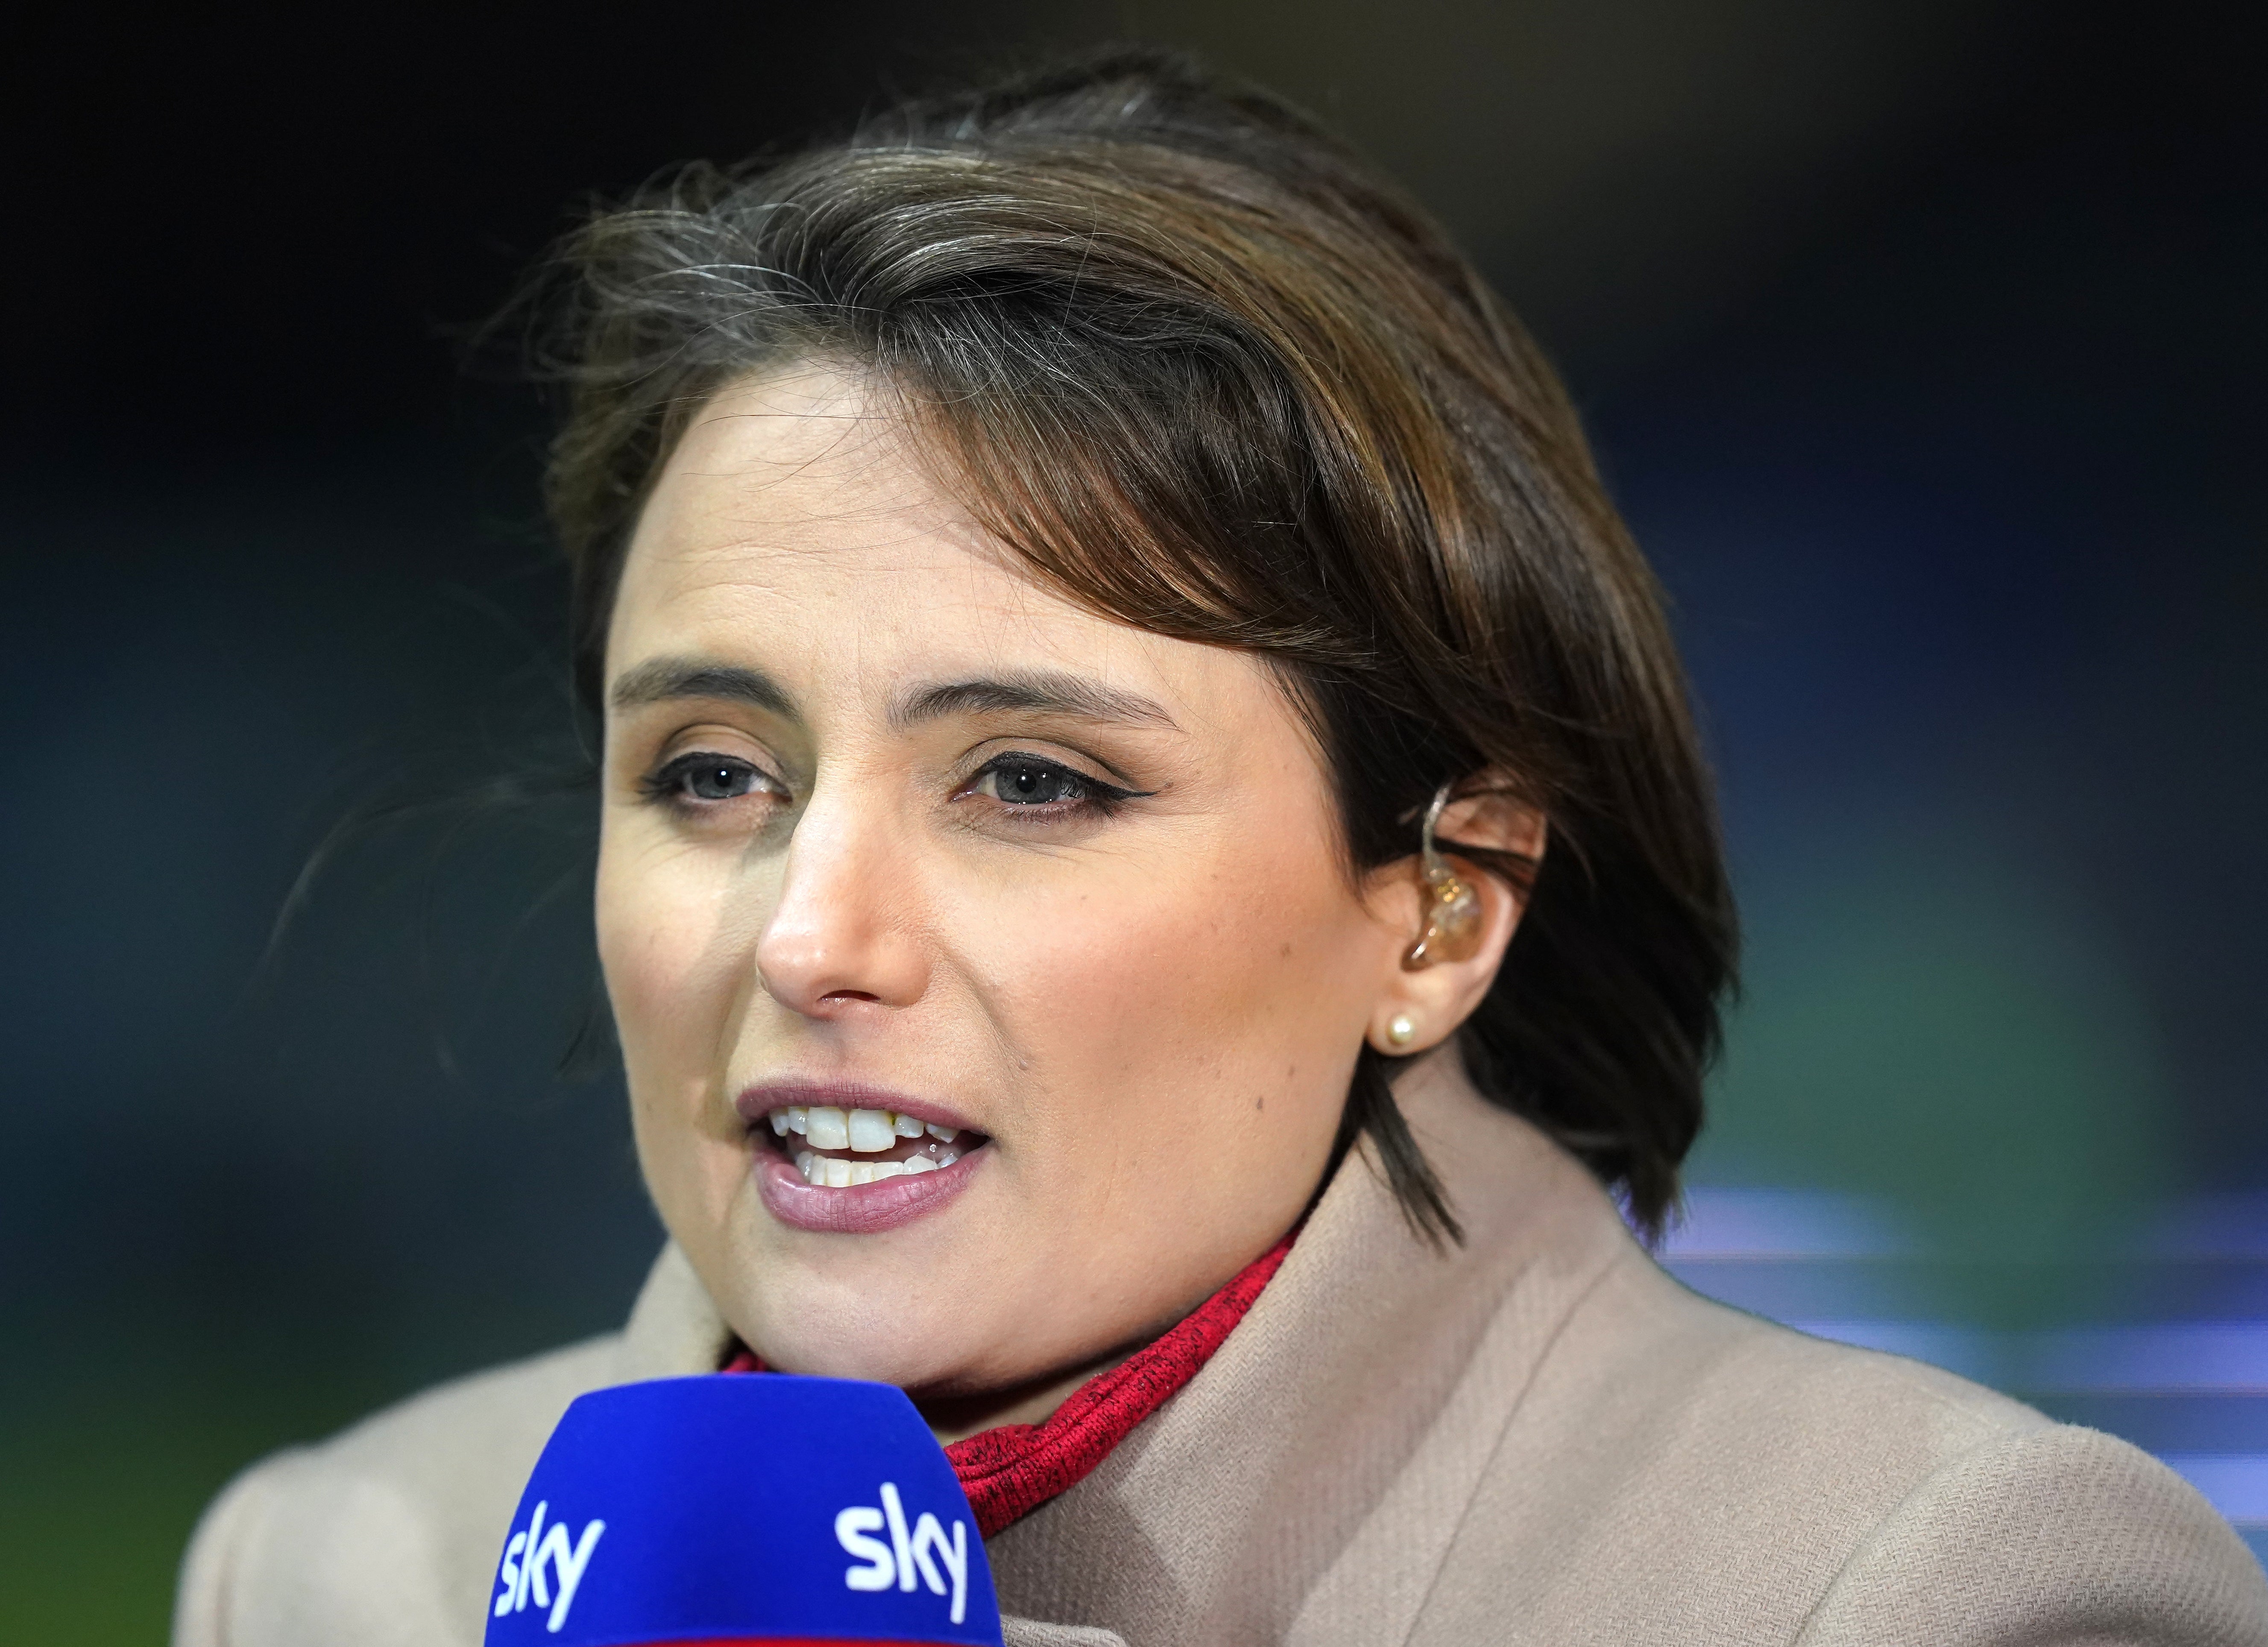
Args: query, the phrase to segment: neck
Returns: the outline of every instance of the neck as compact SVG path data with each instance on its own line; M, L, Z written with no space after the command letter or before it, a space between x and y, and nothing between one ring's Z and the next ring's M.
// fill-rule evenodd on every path
M965 1393L914 1394L915 1404L940 1445L948 1445L1000 1426L1043 1423L1087 1381L1125 1363L1159 1335L1155 1327L1133 1342L1081 1364L1005 1388ZM1453 1040L1410 1062L1393 1085L1395 1099L1417 1126L1430 1133L1440 1113L1476 1101Z

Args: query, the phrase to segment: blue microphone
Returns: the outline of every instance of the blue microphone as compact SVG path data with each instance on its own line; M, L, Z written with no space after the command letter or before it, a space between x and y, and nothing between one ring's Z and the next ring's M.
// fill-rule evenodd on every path
M640 1647L649 1644L924 1643L924 1647L1002 1647L998 1610L975 1518L947 1460L904 1393L887 1385L762 1372L672 1379L599 1390L577 1399L563 1415L534 1467L504 1548L485 1636L487 1647Z

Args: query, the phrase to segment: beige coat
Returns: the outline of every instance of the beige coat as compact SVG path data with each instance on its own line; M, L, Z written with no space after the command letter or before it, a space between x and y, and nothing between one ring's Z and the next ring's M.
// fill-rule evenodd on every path
M1366 1160L1349 1161L1263 1298L1200 1375L1079 1485L990 1542L1011 1647L1182 1647L1200 1643L1611 1643L1616 1647L1800 1643L1808 1647L2128 1643L2268 1644L2268 1582L2236 1536L2183 1481L2122 1441L2067 1426L1924 1364L1814 1341L1697 1297L1664 1274L1633 1241L1594 1180L1536 1133L1440 1075L1404 1100L1466 1223L1468 1244L1446 1259L1415 1242ZM623 1332L445 1386L246 1473L210 1509L186 1558L174 1636L179 1647L453 1647L479 1641L498 1554L525 1477L556 1418L574 1394L610 1382L714 1369L727 1333L681 1255L664 1251Z

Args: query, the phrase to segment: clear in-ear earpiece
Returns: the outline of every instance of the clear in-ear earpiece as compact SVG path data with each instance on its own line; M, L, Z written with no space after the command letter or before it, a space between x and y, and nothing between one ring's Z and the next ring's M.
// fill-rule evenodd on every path
M1477 951L1481 937L1481 902L1476 889L1453 871L1437 848L1435 835L1438 821L1450 798L1450 785L1443 784L1429 805L1422 824L1420 867L1425 890L1425 924L1417 941L1404 957L1404 968L1415 970L1435 962L1468 960Z

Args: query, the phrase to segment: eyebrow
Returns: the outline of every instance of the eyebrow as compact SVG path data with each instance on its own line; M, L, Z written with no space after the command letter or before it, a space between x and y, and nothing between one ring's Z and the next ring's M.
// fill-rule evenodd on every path
M896 731L955 715L1025 712L1058 715L1091 721L1178 727L1166 710L1150 698L1064 672L1019 672L1006 675L935 684L914 690L892 707L889 720ZM792 695L762 670L698 658L661 657L629 669L613 683L608 700L618 712L682 698L735 701L790 718L799 717Z
M619 712L678 699L697 698L738 702L790 718L798 717L793 700L784 688L760 670L696 658L664 657L649 660L626 672L615 680L608 695L611 704Z
M1074 674L1051 672L1020 672L1008 675L937 684L911 692L891 709L890 721L900 731L920 723L952 716L1010 712L1035 712L1100 722L1157 725L1177 730L1176 724L1162 706L1141 695L1111 687Z

